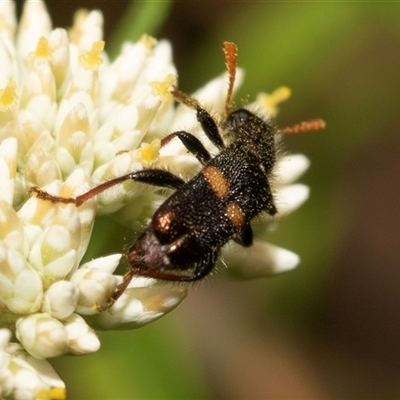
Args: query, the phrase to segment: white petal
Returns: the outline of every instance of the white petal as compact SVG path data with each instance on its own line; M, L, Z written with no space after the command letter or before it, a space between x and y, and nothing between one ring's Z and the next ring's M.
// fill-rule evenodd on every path
M286 215L294 211L298 208L308 199L310 190L308 186L301 184L292 184L294 185L287 186L280 189L276 195L276 202L279 216Z
M278 185L286 185L295 181L308 169L310 165L310 161L305 155L301 154L289 154L291 155L284 156L278 160L275 170L275 174L274 178L276 179Z
M64 279L74 268L77 262L77 251L72 249L58 258L44 266L43 272L47 278L51 281L60 279Z
M97 312L96 306L107 303L106 302L114 292L117 284L116 279L111 273L98 269L80 268L72 276L70 280L76 286L80 293L78 304L76 310L79 314L88 315L96 314Z
M15 2L11 1L0 1L0 18L2 21L2 28L0 34L0 36L6 40L13 38L15 33L17 23L16 18Z
M104 257L100 257L84 264L79 268L82 269L97 269L102 270L111 274L112 273L114 272L118 265L122 256L122 254L114 254Z
M9 350L12 355L9 368L12 373L13 393L12 398L19 399L58 398L60 399L65 398L65 385L49 363L44 360L40 360L28 354L15 344Z
M4 351L6 349L7 345L11 338L11 331L8 330L8 329L2 328L4 329L0 329L0 351Z
M252 278L264 277L288 271L294 268L299 264L300 260L298 255L290 251L270 244L262 241L254 241L253 245L249 248L245 248L233 242L223 248L222 254L229 268L220 271L224 273L242 278Z
M14 383L12 377L12 375L9 369L9 365L11 356L7 350L11 336L11 332L7 329L0 329L0 398L5 398L10 395Z
M89 52L94 42L101 40L103 37L103 16L101 12L95 10L90 12L82 18L77 18L78 25L76 24L72 27L71 34L73 43L78 46L80 53L85 53Z
M33 269L26 261L24 257L19 253L12 249L7 248L1 241L0 244L0 299L7 307L10 311L16 314L25 314L37 311L41 303L43 295L43 288L41 278L38 272Z
M43 296L43 289L42 282L38 273L31 268L26 268L18 274L18 276L14 284L14 297L5 302L10 310L17 314L24 314L36 311L41 303Z
M48 37L48 41L50 49L51 55L51 64L54 75L56 82L56 86L58 90L58 95L62 95L65 88L64 84L69 75L68 75L70 63L69 42L68 35L65 29L58 28L53 30Z
M143 288L150 287L156 284L157 282L158 281L152 278L142 277L138 276L133 278L128 286L128 289L139 288Z
M15 75L18 69L15 54L15 49L11 47L10 42L5 37L4 41L0 39L0 58L2 62L0 66L0 88L6 87L10 80L17 81ZM2 37L5 31L0 30L0 37ZM11 4L11 2L5 1L1 1L0 4L9 3Z
M51 21L43 1L37 0L33 1L26 1L24 5L23 11L19 27L17 43L18 52L22 60L27 60L30 53L33 52L36 47L37 43L41 36L45 36L51 31Z
M192 95L204 106L209 107L213 110L223 111L225 107L226 97L227 95L228 73L224 73L218 77L213 79L199 90ZM236 75L234 87L234 94L240 86L243 80L243 71L239 67L236 72Z
M93 323L101 329L132 329L137 328L154 321L174 309L187 296L187 287L182 287L163 284L159 286L155 285L149 287L137 288L129 286L124 293L110 309L93 317ZM151 284L151 280L139 278L133 278L140 280L132 285L146 285Z
M132 94L136 87L136 83L142 71L146 70L146 63L148 56L148 49L141 41L136 43L124 43L121 53L109 67L104 72L101 77L101 88L103 97L107 99L102 109L102 116L105 121L109 117L111 112L114 111L117 104L125 104Z
M294 154L285 156L278 160L275 170L274 175L274 180L276 180L277 184L280 185L290 184L299 178L309 167L310 163L309 159L305 156L301 154Z
M13 249L17 251L22 255L26 257L28 253L28 245L24 231L24 227L16 212L12 206L8 203L3 200L0 200L0 239L8 248Z
M0 180L1 184L0 191L0 198L6 201L7 203L12 204L13 200L14 192L14 180L16 172L17 156L18 143L16 139L11 137L2 141L0 145Z

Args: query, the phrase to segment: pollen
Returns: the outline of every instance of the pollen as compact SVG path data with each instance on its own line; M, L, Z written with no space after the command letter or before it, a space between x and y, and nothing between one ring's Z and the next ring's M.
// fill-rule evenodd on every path
M105 45L105 41L97 41L95 42L94 42L90 51L86 54L80 56L80 60L83 66L87 69L92 69L93 71L97 71L103 62L101 55Z
M157 158L161 144L161 140L159 139L155 139L150 143L151 144L142 142L140 149L138 149L139 156L142 161L149 162L153 161Z
M160 82L155 82L157 81L151 82L149 83L152 89L152 91L153 95L163 97L171 95L169 90L172 85L176 82L176 75L172 74L168 74L164 80Z
M17 97L16 91L16 87L15 83L11 81L7 85L4 89L0 90L0 108L6 109L13 105Z
M39 58L46 58L50 56L52 54L51 53L48 41L43 35L39 40L35 50L33 54L34 57Z

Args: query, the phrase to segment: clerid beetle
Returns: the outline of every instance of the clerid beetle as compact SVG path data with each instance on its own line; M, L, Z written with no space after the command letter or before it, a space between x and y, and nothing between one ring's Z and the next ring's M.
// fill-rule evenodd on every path
M217 124L210 114L197 101L175 88L172 93L176 100L194 110L198 121L207 137L221 151L213 158L202 143L188 131L178 131L170 134L161 141L162 146L176 138L196 157L203 167L199 173L187 182L168 171L160 169L148 169L135 172L108 181L73 199L66 199L52 196L36 188L32 188L38 197L55 202L75 203L77 207L90 198L111 187L129 179L158 187L171 188L176 190L155 212L144 232L129 246L126 256L131 268L106 305L98 308L102 312L113 305L129 284L133 276L144 276L163 280L184 282L200 280L209 274L215 265L221 249L228 241L233 240L245 247L251 246L253 241L251 222L260 213L265 212L272 216L276 214L277 210L269 182L276 160L276 139L279 132L295 132L322 128L323 122L319 120L307 122L278 132L265 118L243 108L231 111L230 105L236 70L237 47L234 43L224 42L224 51L229 80L226 103L226 117L222 124ZM230 137L228 146L224 143L221 133Z

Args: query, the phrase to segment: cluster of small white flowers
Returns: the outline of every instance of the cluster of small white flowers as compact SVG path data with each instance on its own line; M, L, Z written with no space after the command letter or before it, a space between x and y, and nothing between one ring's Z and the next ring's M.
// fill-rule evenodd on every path
M38 359L30 355L18 343L10 343L11 332L6 329L0 329L0 398L27 399L65 399L66 395L65 386L64 382L61 380L48 362L44 360Z
M0 238L0 328L0 364L0 397L27 398L65 398L65 386L45 359L68 353L77 355L90 353L99 349L100 343L93 329L132 329L153 321L176 307L188 295L186 286L171 285L140 277L134 278L121 298L106 312L98 313L96 306L105 303L123 277L113 274L122 256L116 253L81 264L90 241L96 215L111 214L132 224L149 217L160 201L160 196L131 181L115 186L81 205L54 203L27 196L30 187L37 186L56 196L73 197L106 180L151 166L164 167L188 178L199 165L178 140L160 149L160 136L176 129L185 129L203 138L193 111L183 105L175 109L170 89L176 82L176 71L172 61L170 43L143 36L137 43L125 43L118 58L110 63L103 49L102 32L102 15L98 12L78 12L72 30L54 29L42 0L26 1L20 23L15 19L15 4L11 1L0 1ZM252 248L238 251L233 243L222 251L236 276L255 277L281 272L295 267L299 260L294 253L257 240ZM308 197L308 187L291 183L308 167L308 160L302 155L283 158L278 165L275 184L280 214L290 213ZM223 112L227 78L225 73L194 95L198 100L217 114ZM255 105L273 115L277 103L288 96L286 88L269 95L262 95Z

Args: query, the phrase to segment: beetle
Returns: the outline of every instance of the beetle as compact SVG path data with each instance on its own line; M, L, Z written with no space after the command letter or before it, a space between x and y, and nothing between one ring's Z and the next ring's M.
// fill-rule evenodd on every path
M127 248L126 257L131 266L112 296L105 305L98 307L99 312L109 309L125 290L134 276L142 276L169 281L188 282L202 279L213 270L222 247L232 239L244 247L250 247L253 241L252 220L262 212L275 216L277 210L270 184L271 175L277 159L277 136L280 132L285 133L299 132L323 127L323 120L310 121L279 131L264 117L243 108L231 110L230 105L236 71L237 48L234 43L225 42L223 47L229 80L226 102L226 118L219 125L198 101L175 88L171 92L177 101L195 110L197 119L207 137L220 152L214 158L198 138L186 131L177 131L166 136L161 142L161 147L178 138L189 152L193 154L202 165L200 172L187 182L167 170L157 169L144 169L108 181L75 198L62 198L50 195L36 187L30 189L37 197L55 202L81 204L114 185L130 180L164 188L175 189L174 193L156 210L144 232ZM222 138L222 133L231 139L227 145Z

